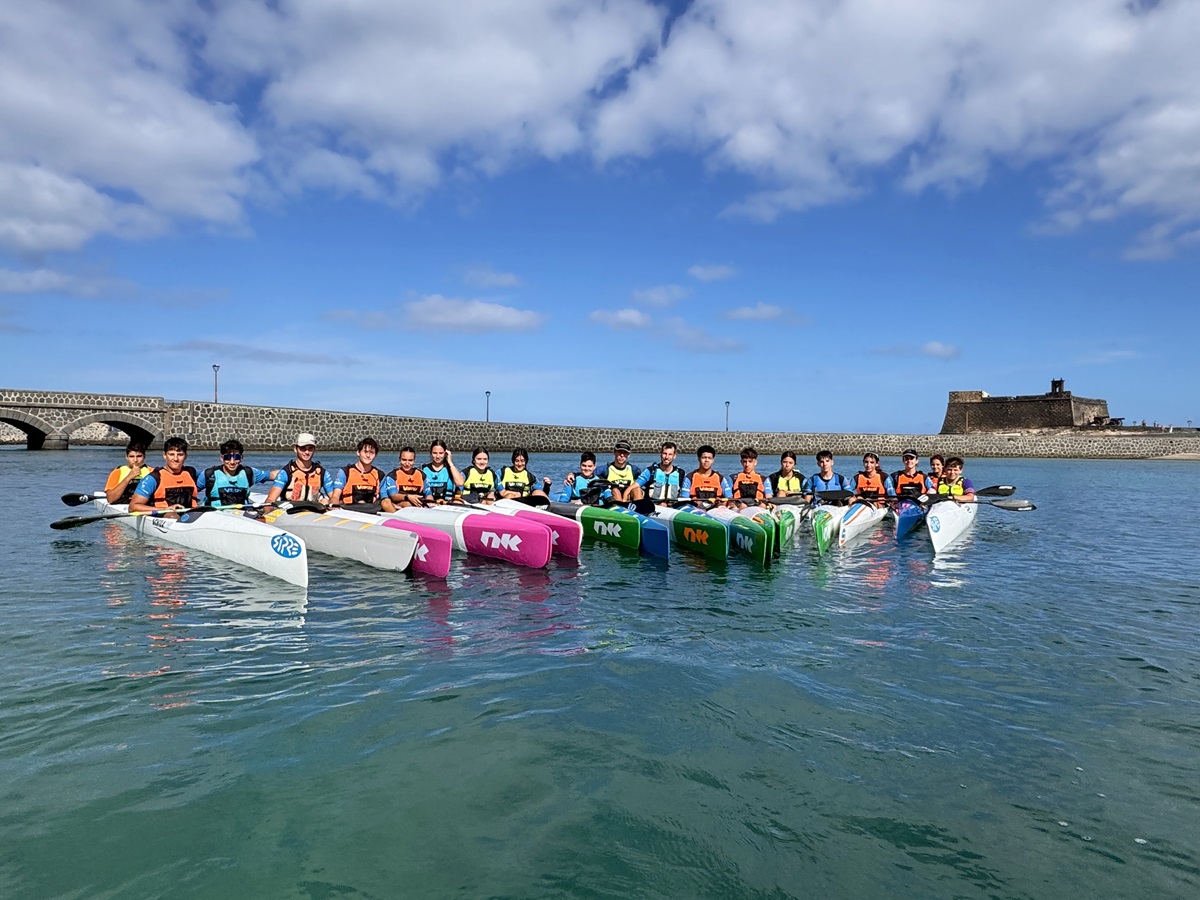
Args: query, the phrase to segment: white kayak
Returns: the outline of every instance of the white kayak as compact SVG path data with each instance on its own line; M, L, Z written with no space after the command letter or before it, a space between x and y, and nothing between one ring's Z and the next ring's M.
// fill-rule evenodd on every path
M879 525L887 515L887 508L883 506L876 507L871 504L858 502L845 509L838 535L838 547L844 547L863 534Z
M141 515L113 520L152 541L202 551L302 587L308 586L308 561L306 544L303 539L259 520L245 517L238 512L207 511L198 513L184 513L182 518ZM98 513L126 513L127 505L111 505L101 498L93 502Z
M968 531L976 519L978 503L960 503L952 501L944 501L931 504L926 519L926 526L933 545L935 554L941 552L957 541Z
M382 513L381 517L433 527L452 537L456 550L497 559L517 565L541 568L548 564L552 552L553 540L551 528L532 519L456 505L446 505L426 508L404 508L392 513Z
M418 544L418 536L412 532L385 527L382 520L358 521L321 512L304 510L289 513L285 507L266 512L264 517L267 523L304 539L310 550L339 558L353 560L378 569L403 571L409 568Z

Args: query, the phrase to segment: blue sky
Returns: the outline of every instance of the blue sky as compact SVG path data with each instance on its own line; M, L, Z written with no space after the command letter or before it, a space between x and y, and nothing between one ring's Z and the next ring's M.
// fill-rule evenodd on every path
M728 399L734 430L937 431L949 389L1039 394L1058 376L1079 395L1108 398L1112 414L1181 425L1200 416L1195 389L1200 243L1200 62L1189 37L1200 32L1200 5L1181 2L1040 2L725 0L693 2L522 0L431 4L391 0L168 3L119 0L103 4L6 4L0 11L0 386L211 397L213 363L218 363L222 401L481 419L489 389L494 420L721 429Z

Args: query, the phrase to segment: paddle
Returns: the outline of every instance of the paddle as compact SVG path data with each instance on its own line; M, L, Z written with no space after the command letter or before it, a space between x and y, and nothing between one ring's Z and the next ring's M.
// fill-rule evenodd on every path
M73 507L77 507L93 501L97 499L105 499L106 495L104 491L98 491L91 493L72 493L62 495L61 499L64 504Z
M57 530L68 530L98 521L142 516L161 517L177 513L181 520L187 522L193 521L205 512L224 510L261 510L275 504L259 505L245 504L220 507L202 506L182 510L172 509L152 510L118 513L101 514L90 516L72 516L50 523L51 528Z
M996 500L976 500L958 501L964 503L973 503L977 505L987 505L1011 511L1031 511L1037 508L1030 500L1017 498ZM918 501L924 506L929 506L944 502L949 502L954 499L949 495L923 495Z

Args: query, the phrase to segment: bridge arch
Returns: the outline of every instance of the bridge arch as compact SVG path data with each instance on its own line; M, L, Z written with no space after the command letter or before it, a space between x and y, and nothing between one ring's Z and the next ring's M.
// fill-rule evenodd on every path
M163 431L156 425L141 417L125 412L108 411L88 414L72 421L61 430L67 438L81 427L98 422L120 429L130 436L132 440L145 444L148 448L157 443L162 443L164 439Z
M0 408L0 421L13 425L25 433L27 437L27 450L51 449L66 449L66 435L39 417L16 409Z

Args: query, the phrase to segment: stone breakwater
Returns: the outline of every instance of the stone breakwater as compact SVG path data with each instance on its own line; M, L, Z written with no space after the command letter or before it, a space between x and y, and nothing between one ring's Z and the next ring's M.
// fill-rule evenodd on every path
M868 450L894 458L910 446L925 456L932 452L973 457L1108 458L1148 459L1200 453L1200 433L1112 434L1067 430L1051 433L930 435L853 433L675 431L437 419L187 401L166 401L160 398L68 393L0 391L0 419L16 426L18 440L37 428L43 430L47 448L63 448L86 424L103 423L160 443L165 436L183 435L195 449L213 449L230 436L256 451L289 451L298 432L312 432L324 451L351 451L362 436L376 437L390 460L403 445L413 445L422 454L433 439L442 439L460 455L479 445L504 455L518 445L535 452L607 452L617 440L628 440L638 454L656 454L662 441L673 440L687 456L702 444L712 444L720 454L735 454L749 444L766 456L788 449L808 458L826 447L839 456L855 457Z

